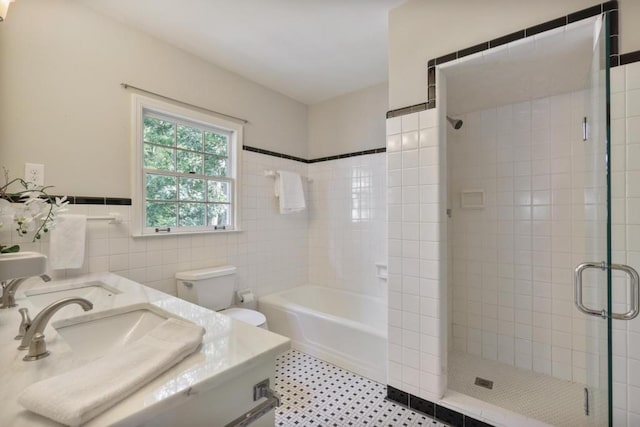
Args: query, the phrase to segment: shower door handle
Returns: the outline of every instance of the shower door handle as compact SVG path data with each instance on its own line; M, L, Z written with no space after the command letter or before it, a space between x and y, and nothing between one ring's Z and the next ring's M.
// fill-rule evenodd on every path
M584 270L591 268L597 268L605 271L607 267L606 262L587 262L579 265L575 268L574 275L574 296L576 307L582 312L589 315L605 318L607 317L607 313L606 309L599 310L586 307L583 302L583 293L582 289L583 285L582 280L582 274Z
M631 302L629 310L625 313L612 313L611 318L619 320L630 320L638 316L640 309L640 288L639 290L640 282L638 272L633 268L627 265L619 264L612 264L610 269L624 271L630 278L630 294Z
M608 314L606 309L593 309L585 306L583 302L582 275L583 271L589 268L596 268L605 271L608 267L606 262L587 262L579 265L575 268L574 277L574 295L576 307L585 314L607 318ZM611 313L611 318L619 320L630 320L636 317L640 312L640 281L639 276L636 270L629 266L620 264L611 264L610 267L613 270L620 270L625 272L630 276L631 300L630 309L624 313Z

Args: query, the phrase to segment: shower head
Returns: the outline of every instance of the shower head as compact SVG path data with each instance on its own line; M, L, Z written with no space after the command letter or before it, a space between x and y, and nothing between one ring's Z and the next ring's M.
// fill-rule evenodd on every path
M447 121L451 124L453 128L457 130L461 128L463 124L463 121L459 119L454 119L448 116L446 116Z

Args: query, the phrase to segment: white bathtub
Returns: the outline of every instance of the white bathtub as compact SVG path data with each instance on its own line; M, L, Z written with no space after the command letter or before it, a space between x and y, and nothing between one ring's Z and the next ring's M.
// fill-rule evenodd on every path
M387 342L387 303L382 299L325 287L313 286L302 286L293 289L269 295L259 298L259 310L264 313L270 330L290 338L294 348L376 381L386 384Z

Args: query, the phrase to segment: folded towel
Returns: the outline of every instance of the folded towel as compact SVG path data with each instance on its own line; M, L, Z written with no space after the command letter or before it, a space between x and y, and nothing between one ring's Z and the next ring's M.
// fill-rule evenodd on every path
M49 257L51 268L54 269L81 268L84 261L84 257L86 234L86 215L60 215L57 219L55 228L51 230Z
M82 424L106 410L195 351L201 342L205 330L201 327L178 319L168 319L137 341L113 351L101 358L60 375L32 384L23 391L18 399L19 403L27 409L63 424L73 426Z
M297 212L304 210L306 206L304 196L301 178L299 174L293 172L278 170L276 175L275 184L275 193L276 197L279 197L279 205L280 213L285 214Z

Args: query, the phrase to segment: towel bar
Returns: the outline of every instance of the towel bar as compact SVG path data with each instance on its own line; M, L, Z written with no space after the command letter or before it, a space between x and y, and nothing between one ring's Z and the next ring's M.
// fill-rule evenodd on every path
M122 218L121 214L117 213L109 213L109 215L103 216L89 216L88 215L87 220L108 220L111 222L109 223L117 224L122 222Z
M265 170L264 172L264 176L269 177L274 177L277 175L277 171L275 170ZM308 182L313 182L313 179L306 177L301 175L301 178L305 179Z
M255 401L266 396L267 400L243 414L226 425L225 427L244 427L249 425L273 409L280 405L280 396L269 387L269 379L265 379L254 386L254 401Z

